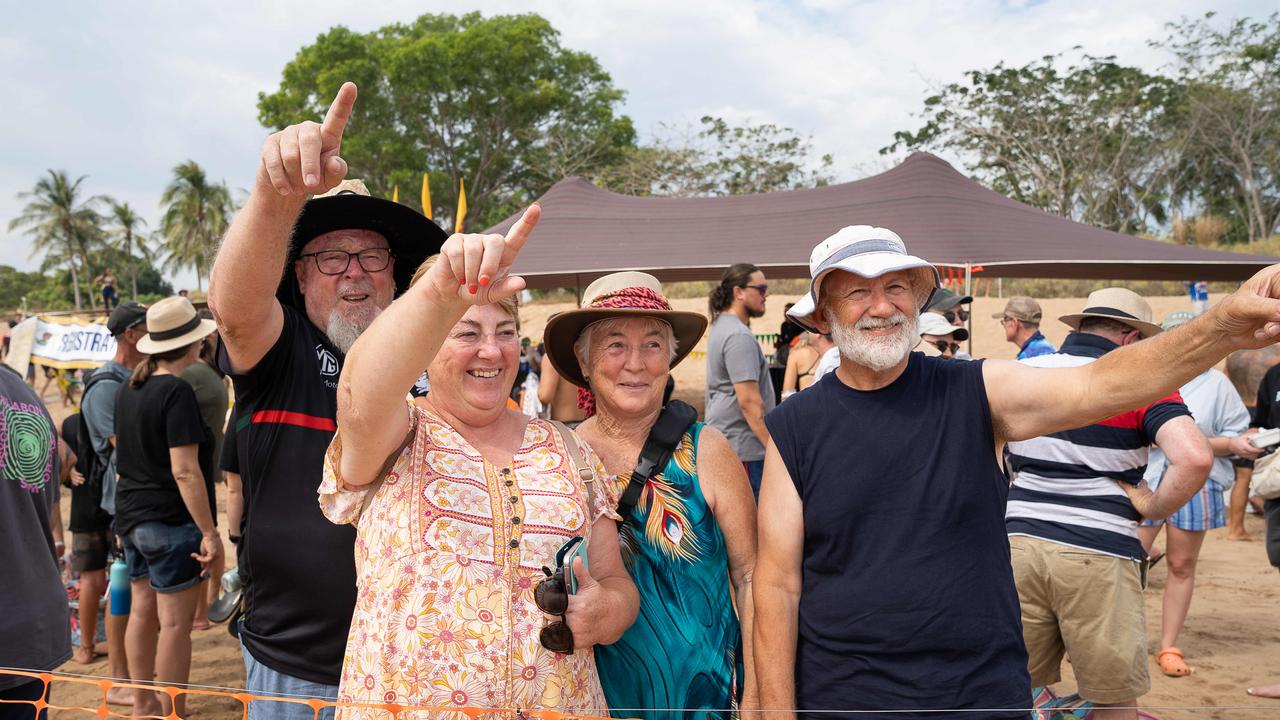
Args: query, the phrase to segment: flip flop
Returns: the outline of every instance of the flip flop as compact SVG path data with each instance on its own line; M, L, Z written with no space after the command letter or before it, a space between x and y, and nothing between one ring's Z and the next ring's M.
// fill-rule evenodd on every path
M1175 677L1184 677L1192 674L1194 670L1185 663L1184 654L1178 648L1172 646L1161 649L1157 654L1156 659L1161 670L1166 676Z

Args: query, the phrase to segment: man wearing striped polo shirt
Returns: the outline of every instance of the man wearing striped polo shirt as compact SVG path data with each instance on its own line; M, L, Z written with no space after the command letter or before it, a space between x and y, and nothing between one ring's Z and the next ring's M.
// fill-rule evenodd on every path
M1080 696L1097 705L1096 718L1137 718L1133 705L1149 690L1142 588L1144 552L1136 530L1141 517L1162 518L1177 510L1205 483L1214 455L1177 392L1148 405L1086 426L1007 444L1013 477L1005 516L1033 686L1057 683L1063 654L1069 650ZM1023 360L1030 366L1060 368L1085 366L1114 349L1160 333L1147 303L1128 289L1110 288L1091 293L1083 312L1059 318L1073 329L1059 352ZM1153 494L1146 490L1143 477L1152 443L1161 446L1169 463L1162 482Z

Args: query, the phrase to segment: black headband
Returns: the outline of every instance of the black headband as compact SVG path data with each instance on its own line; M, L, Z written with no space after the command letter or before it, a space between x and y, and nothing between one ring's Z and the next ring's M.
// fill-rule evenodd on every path
M168 330L160 331L153 331L149 333L150 339L154 342L167 340L179 337L199 327L201 323L201 318L197 315L187 322L180 326Z
M1089 307L1083 310L1082 314L1086 315L1091 314L1126 318L1142 322L1141 319L1131 314L1118 309L1104 306L1097 306L1093 307Z

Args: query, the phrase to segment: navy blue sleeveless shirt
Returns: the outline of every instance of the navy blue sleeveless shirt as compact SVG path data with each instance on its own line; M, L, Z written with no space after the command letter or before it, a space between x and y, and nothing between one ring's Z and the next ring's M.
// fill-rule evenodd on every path
M795 676L797 710L916 710L1026 708L1030 703L1030 683L1004 519L1008 482L996 461L992 423L980 362L954 361L912 353L904 374L888 387L866 392L849 388L832 372L809 389L793 396L766 417L766 424L803 503L804 538ZM1026 718L1027 712L948 713L949 718ZM884 717L942 717L925 712Z

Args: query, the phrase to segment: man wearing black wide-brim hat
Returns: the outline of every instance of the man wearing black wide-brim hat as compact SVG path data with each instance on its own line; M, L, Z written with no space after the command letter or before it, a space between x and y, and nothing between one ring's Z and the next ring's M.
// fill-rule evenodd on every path
M309 695L335 699L355 597L354 528L330 524L320 513L316 498L324 453L335 431L337 381L346 351L396 295L406 289L414 270L444 242L446 234L428 219L405 206L370 196L362 181L345 179L348 167L339 154L343 130L354 106L356 87L349 82L342 87L322 123L302 122L272 135L265 141L253 191L229 230L213 268L208 299L224 341L218 361L235 383L239 462L246 499L242 528L230 528L243 584L243 615L238 630L244 649L248 690L255 694ZM249 705L250 720L312 719L308 705L256 700Z

